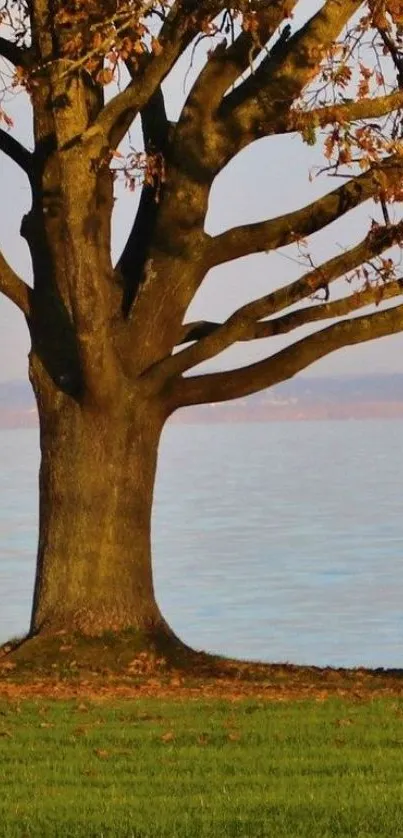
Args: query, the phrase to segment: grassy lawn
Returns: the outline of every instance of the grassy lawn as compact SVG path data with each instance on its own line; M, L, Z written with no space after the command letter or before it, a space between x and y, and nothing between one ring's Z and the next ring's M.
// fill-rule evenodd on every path
M200 700L179 701L158 699L92 701L86 700L54 701L0 701L0 838L34 837L126 838L185 838L239 836L250 838L282 836L316 838L331 836L393 836L403 834L403 701L390 699L359 703L332 698L324 702L279 702Z

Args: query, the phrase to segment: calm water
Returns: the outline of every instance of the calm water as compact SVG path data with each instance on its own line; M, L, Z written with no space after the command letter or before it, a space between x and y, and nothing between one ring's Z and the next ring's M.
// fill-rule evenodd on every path
M201 426L171 426L166 429L162 444L153 523L156 591L165 616L180 636L192 645L232 655L275 661L340 665L403 666L403 426L401 422L359 421ZM33 580L36 539L38 446L36 431L0 432L0 640L25 631L28 625Z

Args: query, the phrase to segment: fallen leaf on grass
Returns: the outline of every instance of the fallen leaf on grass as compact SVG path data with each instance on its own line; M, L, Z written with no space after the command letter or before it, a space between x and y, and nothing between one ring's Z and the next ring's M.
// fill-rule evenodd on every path
M110 754L109 753L107 750L101 749L96 749L94 753L99 757L99 758L104 759L108 758Z
M166 743L174 740L174 733L171 731L169 731L167 732L161 736L161 741L165 742Z
M87 728L80 726L79 726L74 729L73 734L75 736L86 736L88 732Z

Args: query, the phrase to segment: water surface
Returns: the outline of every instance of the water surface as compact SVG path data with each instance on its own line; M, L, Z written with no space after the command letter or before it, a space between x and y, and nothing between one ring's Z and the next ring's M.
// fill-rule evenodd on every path
M162 440L153 521L154 563L157 596L165 616L179 635L193 646L232 655L265 660L338 665L403 666L403 521L402 510L403 456L401 421L367 421L347 422L289 422L281 424L169 425ZM0 640L25 631L28 624L33 581L37 523L37 491L38 439L35 430L1 431L0 436Z

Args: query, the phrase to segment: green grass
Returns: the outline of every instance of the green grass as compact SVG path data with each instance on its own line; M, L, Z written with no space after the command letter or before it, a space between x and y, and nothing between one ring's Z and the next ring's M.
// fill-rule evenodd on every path
M311 838L387 836L391 838L403 834L403 701L386 700L360 704L333 698L325 702L277 703L209 701L117 700L100 703L85 701L0 702L0 838L105 838L111 836L122 838L223 838L227 836Z

